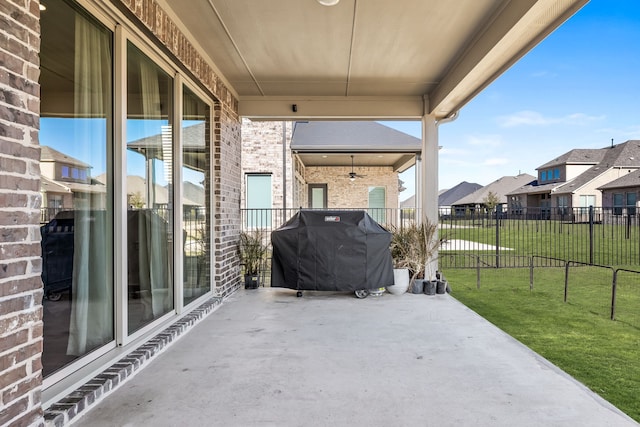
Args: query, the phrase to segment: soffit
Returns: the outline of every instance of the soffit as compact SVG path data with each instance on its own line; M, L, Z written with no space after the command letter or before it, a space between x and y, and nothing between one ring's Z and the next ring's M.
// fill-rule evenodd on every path
M462 0L447 2L439 0L341 0L336 6L326 7L313 0L252 1L248 0L192 0L186 8L183 0L158 0L182 29L194 40L198 50L220 74L238 98L241 115L253 118L350 118L359 117L418 118L427 113L440 118L450 116L589 0Z

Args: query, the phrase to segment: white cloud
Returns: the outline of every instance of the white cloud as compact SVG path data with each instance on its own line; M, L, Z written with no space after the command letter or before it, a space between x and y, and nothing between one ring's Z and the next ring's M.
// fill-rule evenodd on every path
M497 120L499 126L504 127L529 126L545 126L558 124L571 125L583 125L604 119L604 116L591 116L581 113L575 113L560 117L549 117L535 111L525 110L506 116L500 116Z
M505 158L490 158L485 160L482 164L486 166L493 166L504 165L509 163L509 160Z
M483 136L470 136L466 139L468 139L468 144L473 146L494 147L499 147L502 143L502 139L500 135L485 135Z
M439 154L442 156L465 156L471 154L468 150L453 148L449 148L445 146L443 146L443 148L439 150Z

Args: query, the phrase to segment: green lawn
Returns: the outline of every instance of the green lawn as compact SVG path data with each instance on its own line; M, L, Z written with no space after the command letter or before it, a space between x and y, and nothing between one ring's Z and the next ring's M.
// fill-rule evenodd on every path
M536 269L534 273L534 289L530 290L528 269L482 269L480 289L477 288L476 269L457 269L443 270L452 288L452 295L473 310L503 330L552 362L636 420L640 422L640 406L637 401L640 394L640 288L637 274L622 277L619 292L618 309L621 320L610 321L611 285L611 271L594 267L571 268L567 303L563 302L564 290L564 268Z

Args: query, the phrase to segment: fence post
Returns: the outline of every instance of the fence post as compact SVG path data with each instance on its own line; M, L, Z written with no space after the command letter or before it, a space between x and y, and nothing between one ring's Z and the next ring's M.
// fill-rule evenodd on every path
M593 251L594 241L593 237L594 221L594 208L591 204L589 207L589 264L593 265Z
M564 294L564 300L565 304L567 302L568 290L569 267L569 262L565 262L565 275Z
M612 291L611 312L611 320L615 320L615 312L616 300L617 282L617 278L618 270L617 268L614 272L613 276Z
M495 215L496 231L495 229L496 241L496 268L500 268L500 243L499 222L498 213L501 208L501 204L497 204L495 207Z
M480 257L478 256L476 256L476 262L477 280L477 289L480 289Z
M533 257L529 257L530 267L530 291L533 291L534 283L534 264Z

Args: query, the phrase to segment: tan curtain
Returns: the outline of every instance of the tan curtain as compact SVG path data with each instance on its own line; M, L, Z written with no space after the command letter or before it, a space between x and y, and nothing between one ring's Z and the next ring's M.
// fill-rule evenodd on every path
M76 199L74 217L74 247L72 285L72 300L67 354L79 356L101 345L113 340L113 288L109 269L111 264L107 257L111 239L107 232L109 231L107 213L104 209L102 196L89 193L86 199ZM85 144L86 149L101 149L106 151L104 146L91 147L92 138L101 140L105 135L96 136L94 127L86 119L109 119L111 107L111 61L112 55L109 35L80 15L75 15L74 107L76 128L75 140L80 144Z

